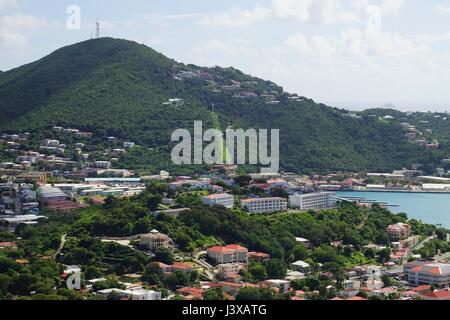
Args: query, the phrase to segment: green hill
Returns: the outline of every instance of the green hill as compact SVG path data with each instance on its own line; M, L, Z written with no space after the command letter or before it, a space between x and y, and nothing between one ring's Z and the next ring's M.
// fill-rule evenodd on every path
M162 164L171 161L168 155L171 132L178 128L192 128L194 120L202 120L207 128L231 126L241 128L280 128L282 168L289 171L302 172L356 171L391 170L417 162L437 163L445 155L407 143L398 124L387 123L368 116L353 118L346 112L320 104L304 97L294 97L272 82L252 77L232 68L205 68L178 63L147 47L130 41L107 38L101 38L80 43L63 48L35 62L3 73L0 77L0 130L12 132L18 130L39 131L44 132L53 126L68 126L134 141L149 148L163 148ZM162 105L170 98L180 98L186 101L184 105ZM134 160L145 163L143 156L131 158L128 164L132 167Z

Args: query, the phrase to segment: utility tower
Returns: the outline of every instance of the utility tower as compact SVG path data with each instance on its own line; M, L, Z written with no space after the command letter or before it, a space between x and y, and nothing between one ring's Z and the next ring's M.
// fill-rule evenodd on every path
M100 38L100 24L98 19L97 17L96 28L96 39Z

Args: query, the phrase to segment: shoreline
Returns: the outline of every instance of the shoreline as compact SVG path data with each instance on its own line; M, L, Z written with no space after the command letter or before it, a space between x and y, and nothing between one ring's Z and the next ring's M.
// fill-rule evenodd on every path
M332 192L369 192L373 193L377 192L394 193L408 193L427 194L450 194L450 191L427 191L407 190L386 190L388 189L376 190L371 189L369 190L336 190Z

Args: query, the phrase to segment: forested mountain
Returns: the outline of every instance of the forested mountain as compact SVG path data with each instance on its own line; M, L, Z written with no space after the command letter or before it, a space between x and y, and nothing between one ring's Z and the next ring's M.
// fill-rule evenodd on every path
M203 120L205 128L222 127L280 129L281 148L280 152L282 169L297 172L363 171L392 170L418 162L437 163L448 155L438 150L430 150L410 143L405 139L400 124L383 121L371 116L353 117L347 112L316 103L309 99L284 92L282 88L271 82L249 76L233 68L206 68L178 63L147 47L130 41L107 38L100 38L65 47L33 63L0 74L0 131L12 132L26 130L33 132L47 130L53 126L65 126L92 131L103 136L112 135L135 142L148 148L163 148L167 157L161 161L170 162L169 150L171 133L178 128L192 129L194 120ZM184 104L163 104L173 98L184 99Z

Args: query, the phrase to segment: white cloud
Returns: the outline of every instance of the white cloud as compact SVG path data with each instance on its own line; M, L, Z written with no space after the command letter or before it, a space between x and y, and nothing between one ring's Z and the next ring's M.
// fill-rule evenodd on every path
M285 45L292 50L302 55L325 56L379 56L383 57L404 56L408 56L412 52L419 53L424 51L426 47L424 43L420 43L393 32L378 30L361 30L357 28L349 28L342 31L338 36L332 35L325 36L321 35L315 35L308 38L301 34L296 34L289 37L285 40Z
M441 14L450 14L450 5L444 5L440 4L440 5L435 6L435 11Z
M199 21L200 25L211 26L222 26L226 27L241 26L246 26L255 22L271 19L279 19L294 20L307 23L322 23L326 24L343 22L346 23L356 22L360 20L359 16L351 2L340 0L272 0L269 6L256 5L253 9L244 9L240 7L234 7L227 11L220 13L208 14L202 15Z
M47 20L41 17L36 17L32 15L20 13L16 13L12 15L6 15L0 16L0 47L7 49L12 49L21 48L25 47L28 42L28 38L29 34L39 29L48 25Z
M251 9L244 9L240 7L234 7L227 11L219 13L207 14L200 15L199 24L207 26L216 26L233 27L246 26L253 23L269 19L278 19L298 21L304 23L326 24L341 23L346 24L360 22L367 18L367 9L372 3L368 0L271 0L270 4L266 6L258 5ZM377 3L381 13L386 15L396 13L405 5L405 0L383 0Z
M16 0L0 0L0 11L6 10L17 9L18 9L18 1Z
M396 13L404 6L405 0L384 0L381 4L381 12L384 14L392 14Z
M227 26L225 27L243 26L248 25L254 22L262 20L268 18L271 13L270 9L259 5L256 5L253 9L249 10L245 10L238 7L234 7L227 12L209 15L205 15L199 20L199 24L206 26Z
M357 14L349 3L341 0L272 0L272 10L275 16L282 19L288 18L298 20L302 22L323 23L352 22L360 21Z

